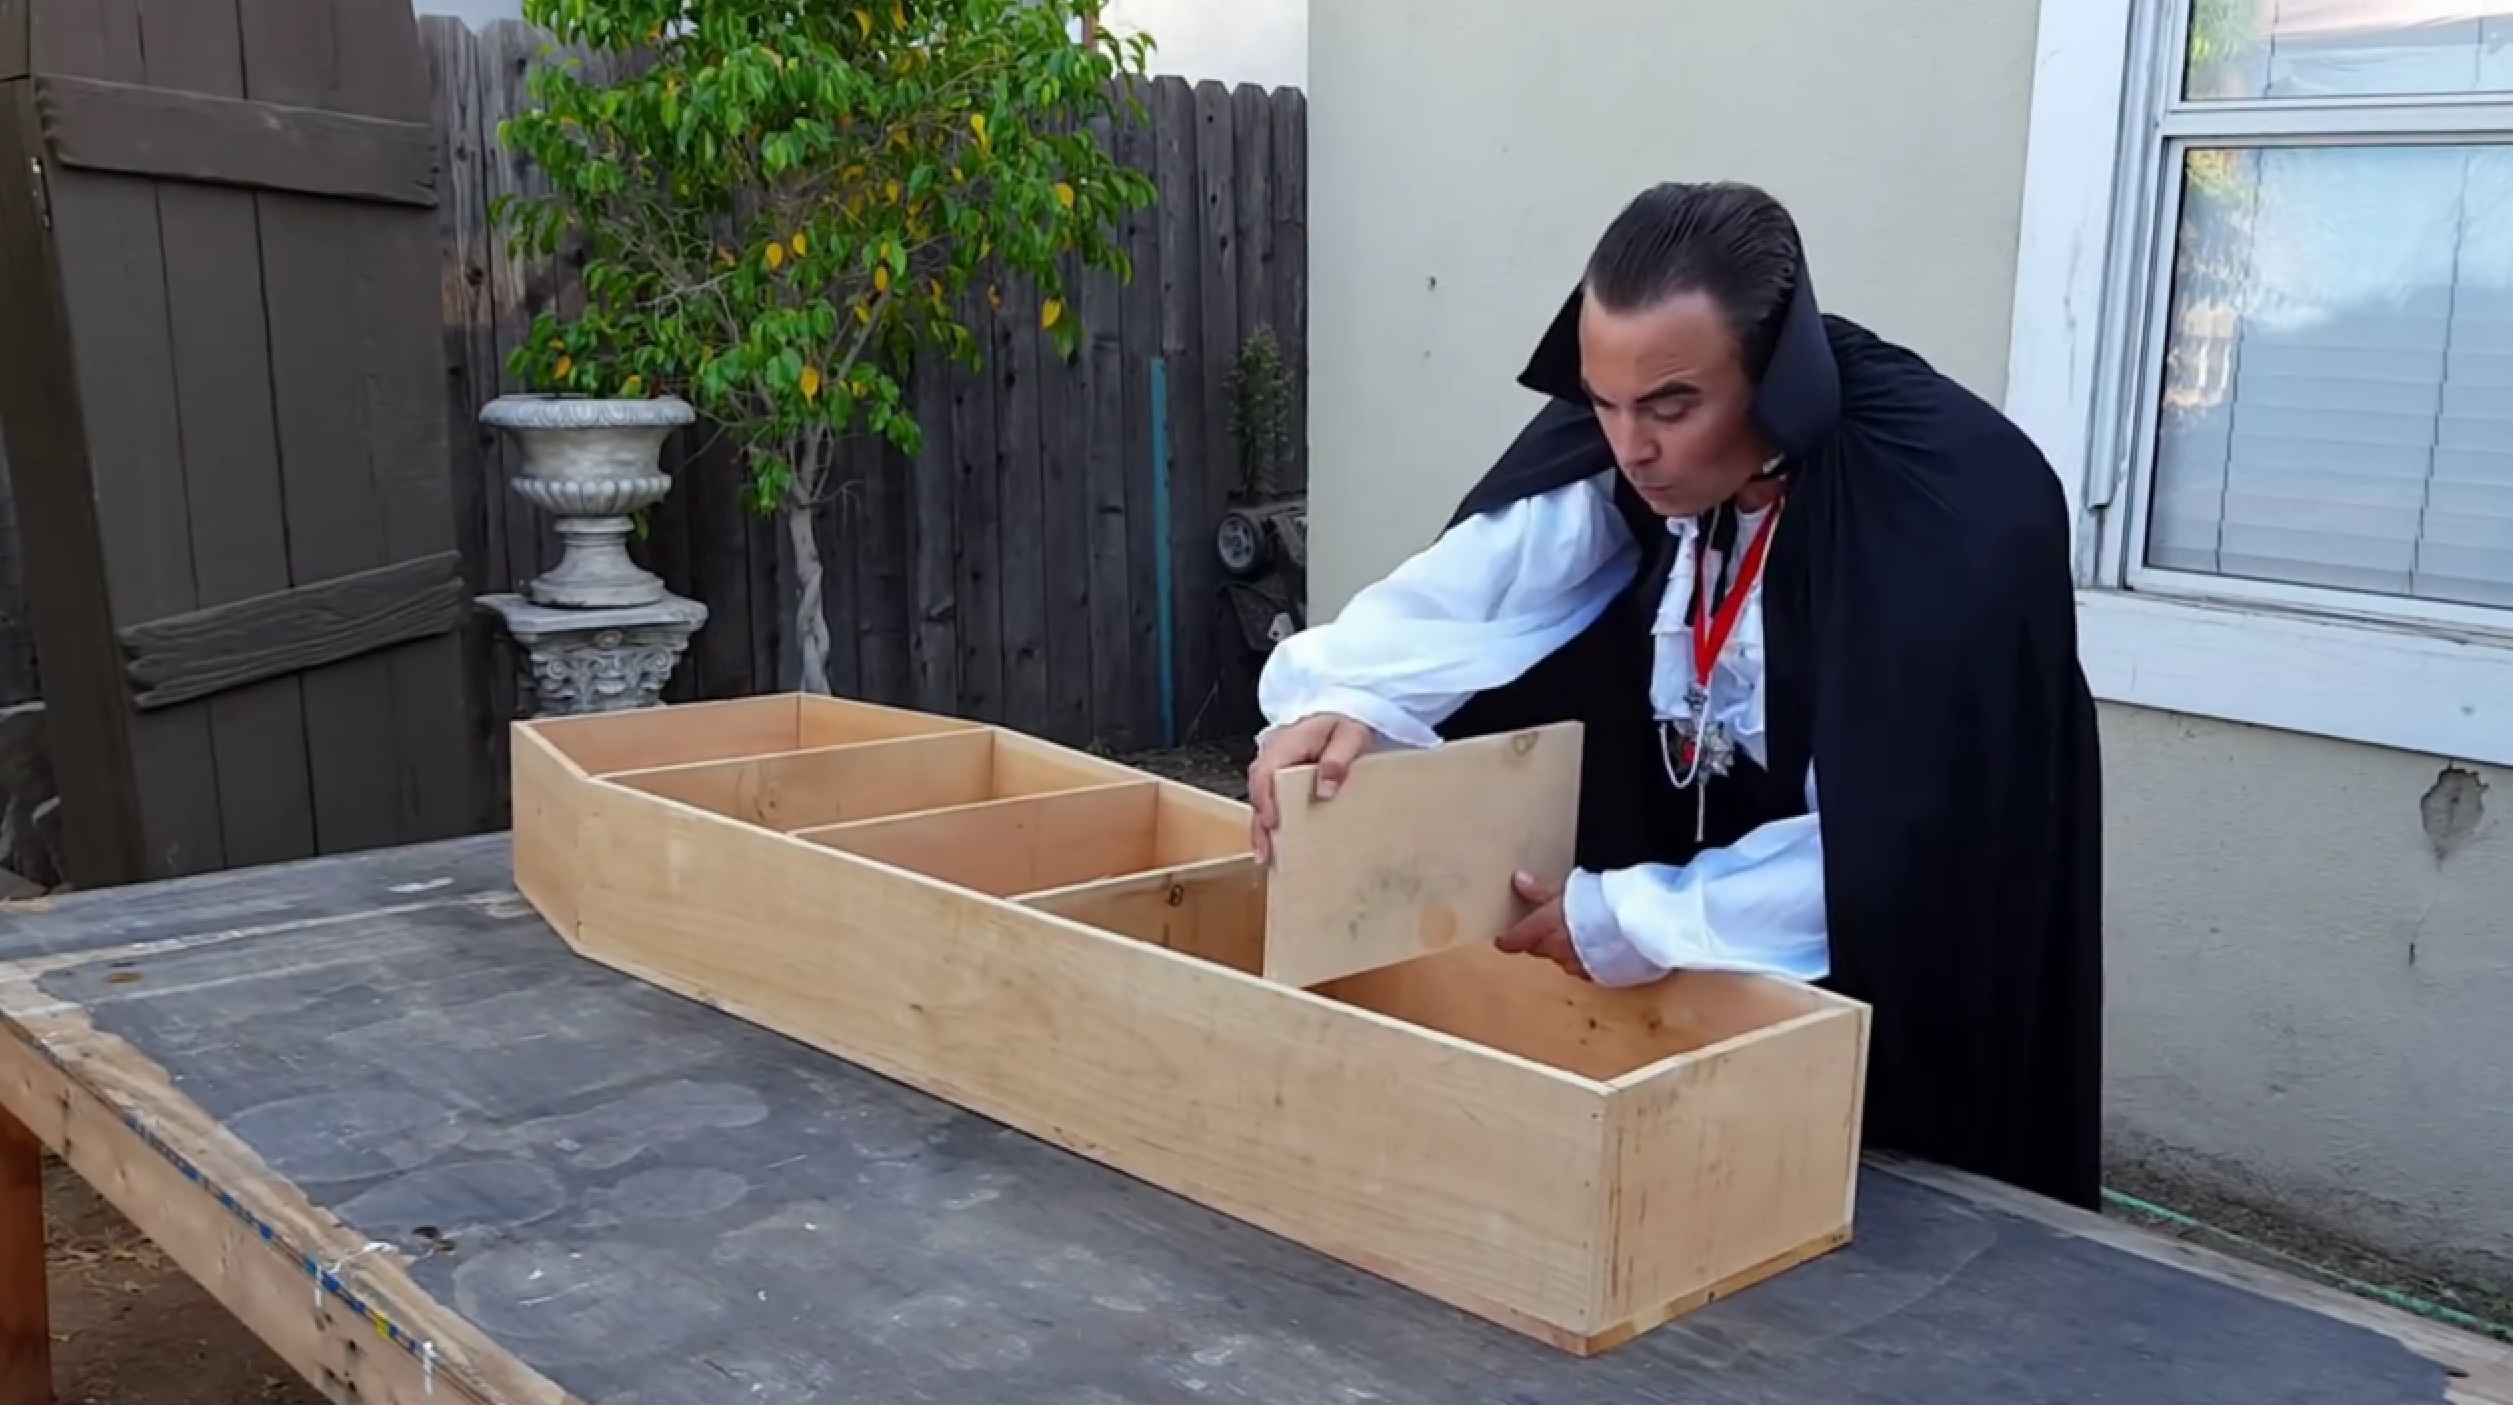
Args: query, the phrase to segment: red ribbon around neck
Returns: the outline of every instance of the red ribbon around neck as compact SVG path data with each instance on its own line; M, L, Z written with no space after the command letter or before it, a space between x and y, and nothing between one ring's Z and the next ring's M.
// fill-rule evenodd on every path
M1708 617L1711 588L1708 541L1697 552L1697 585L1694 603L1693 645L1696 685L1707 694L1712 670L1741 617L1745 604L1762 572L1765 556L1786 496L1775 499L1763 521L1757 527L1734 582L1713 619Z

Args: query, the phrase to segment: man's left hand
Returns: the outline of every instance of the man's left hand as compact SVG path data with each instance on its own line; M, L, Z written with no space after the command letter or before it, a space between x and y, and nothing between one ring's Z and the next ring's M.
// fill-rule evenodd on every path
M1552 961L1570 976L1584 981L1590 978L1574 946L1565 917L1561 887L1523 872L1514 875L1513 887L1522 899L1535 905L1535 910L1500 936L1495 945L1505 953L1534 955Z

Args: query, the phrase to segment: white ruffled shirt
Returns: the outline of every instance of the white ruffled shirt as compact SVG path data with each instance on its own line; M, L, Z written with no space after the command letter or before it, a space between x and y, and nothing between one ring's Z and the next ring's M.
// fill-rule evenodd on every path
M1634 578L1642 557L1612 499L1613 471L1463 521L1355 597L1335 619L1288 637L1270 656L1259 680L1259 703L1271 731L1310 716L1334 713L1366 724L1390 745L1438 746L1437 726L1479 692L1507 683L1582 632ZM1725 848L1705 849L1686 865L1651 864L1571 875L1564 896L1565 923L1588 974L1603 986L1639 986L1678 970L1744 971L1814 982L1830 971L1814 775L1805 782L1807 814L1761 825ZM1710 710L1756 764L1767 764L1761 590L1757 579L1710 681ZM1695 521L1668 520L1679 551L1655 620L1651 703L1661 720L1681 717L1693 667L1690 616L1701 541ZM1742 549L1712 564L1726 583L1734 581ZM1741 521L1737 543L1750 542L1760 514Z

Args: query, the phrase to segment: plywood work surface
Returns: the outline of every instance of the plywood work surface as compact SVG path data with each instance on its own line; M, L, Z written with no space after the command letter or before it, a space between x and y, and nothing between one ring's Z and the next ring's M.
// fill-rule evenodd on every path
M657 1405L834 1400L1100 1405L1181 1401L1687 1405L2076 1405L2097 1400L2223 1405L2513 1404L2513 1357L2484 1343L2258 1275L2239 1283L2177 1246L1923 1171L1870 1167L1854 1245L1591 1361L1567 1356L723 1015L574 957L514 893L500 837L79 897L0 915L0 1103L45 1136L70 1106L72 1161L164 1243L198 1246L195 1271L292 1360L351 1361L364 1399ZM331 1302L344 1342L311 1339L309 1261L391 1333Z

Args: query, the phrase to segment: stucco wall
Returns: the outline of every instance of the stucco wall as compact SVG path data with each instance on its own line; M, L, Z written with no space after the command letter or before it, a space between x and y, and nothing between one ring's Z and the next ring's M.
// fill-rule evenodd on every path
M1324 614L1425 539L1532 406L1509 380L1607 217L1638 186L1661 178L1741 177L1769 185L1801 213L1824 301L1919 349L1993 399L2002 393L2035 21L2033 0L1772 0L1748 7L1668 0L1377 0L1315 7L1310 48L1314 604ZM2115 706L2104 709L2109 820L2110 1138L2114 1154L2436 1265L2513 1278L2513 834L2488 811L2513 804L2504 776L2452 771L2433 758Z
M2513 777L2411 754L2138 709L2106 708L2109 1115L2114 1153L2298 1215L2325 1228L2480 1277L2513 1284L2513 833L2499 813L2513 804Z
M1828 309L1868 321L1995 399L2001 393L2036 17L2034 0L1759 0L1750 6L1681 0L1373 0L1313 5L1310 23L1310 155L1313 604L1326 611L1431 533L1534 406L1511 379L1613 211L1643 186L1664 179L1748 178L1789 202L1806 231L1817 292Z

